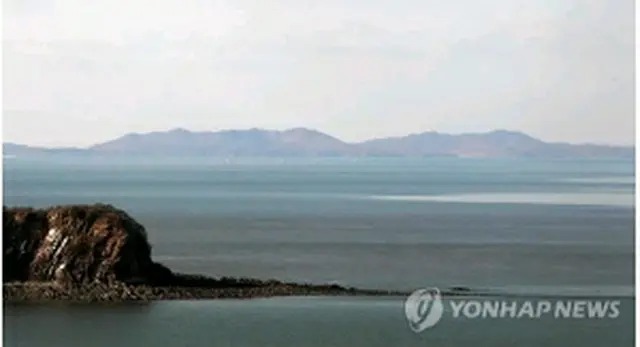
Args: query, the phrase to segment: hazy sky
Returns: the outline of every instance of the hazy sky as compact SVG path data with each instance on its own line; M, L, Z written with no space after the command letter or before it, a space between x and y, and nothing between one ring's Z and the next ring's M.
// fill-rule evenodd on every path
M3 140L38 145L87 145L132 132L145 132L180 127L195 130L260 127L274 129L302 126L318 129L348 141L433 130L454 133L498 129L522 130L543 140L624 144L634 143L634 1L628 0L238 0L3 0Z

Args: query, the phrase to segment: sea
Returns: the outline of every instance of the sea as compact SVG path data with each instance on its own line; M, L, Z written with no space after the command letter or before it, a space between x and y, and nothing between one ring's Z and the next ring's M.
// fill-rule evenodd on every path
M4 346L90 347L112 346L368 346L564 346L633 346L635 317L634 257L635 203L635 168L633 160L609 159L360 158L238 158L50 156L29 158L15 157L3 159L4 206L46 207L50 205L108 203L125 210L147 228L153 257L176 271L217 276L237 276L311 283L329 283L373 289L415 290L460 287L496 294L489 299L472 295L462 298L443 298L444 310L435 324L417 332L409 327L404 297L295 297L258 299L155 302L146 304L16 304L4 306ZM585 300L619 304L619 315L604 317L577 314L571 317L559 317L552 312L531 317L455 316L452 307L461 302L512 301L520 305Z

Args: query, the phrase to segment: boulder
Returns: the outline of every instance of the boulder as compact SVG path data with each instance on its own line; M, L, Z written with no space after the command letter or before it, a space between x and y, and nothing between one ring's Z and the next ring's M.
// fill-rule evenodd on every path
M153 263L151 256L151 250L144 227L125 212L110 205L97 204L91 205L58 206L45 209L21 208L9 208L3 207L4 281L53 281L69 285L80 285L94 282L109 283L116 281L166 282L170 282L172 275L171 271L161 265Z

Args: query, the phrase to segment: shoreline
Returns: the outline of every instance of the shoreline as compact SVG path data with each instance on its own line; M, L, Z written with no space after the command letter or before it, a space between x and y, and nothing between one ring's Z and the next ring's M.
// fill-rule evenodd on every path
M240 299L282 296L372 296L409 295L400 291L362 289L328 284L291 283L272 279L266 280L251 278L213 277L197 274L177 273L152 259L152 247L148 241L147 230L126 212L111 205L96 204L92 205L65 205L39 209L24 207L3 208L4 245L3 286L3 302L140 302L164 300L190 300L235 298Z
M144 303L168 301L227 300L231 299L240 300L292 297L381 297L406 299L412 293L405 291L362 289L332 285L324 285L285 283L272 280L266 281L247 279L235 279L237 284L243 281L254 281L253 285L249 284L230 286L196 286L154 286L146 284L128 284L121 282L107 284L98 282L79 286L67 286L53 282L42 282L32 281L3 283L3 303L8 304L93 303ZM632 296L616 295L557 295L486 292L457 288L448 288L440 293L442 299L463 298L510 299L554 299L558 300L577 299L636 299ZM208 279L221 284L221 280Z
M260 285L234 286L154 286L143 284L128 284L120 282L111 284L97 283L74 287L66 286L53 282L38 282L34 281L3 283L3 303L8 304L30 303L37 304L60 303L145 303L165 301L224 300L234 299L239 300L291 297L380 297L405 299L410 296L411 292L402 291L348 288L335 285L321 285L285 283L272 281L260 281ZM615 295L559 295L486 292L448 288L440 293L442 299L463 298L510 299L553 299L557 300L578 299L630 299L635 300L635 296Z
M141 302L173 300L241 299L301 296L350 296L409 297L414 290L365 289L329 284L294 283L270 279L264 280L252 278L210 277L204 275L177 273L160 263L154 261L145 228L124 211L106 204L57 206L41 209L23 207L3 208L4 253L3 258L3 302ZM440 297L533 298L594 298L600 295L578 295L565 293L565 295L523 294L460 286L452 286L439 290Z
M340 287L336 285L323 285L297 284L267 281L257 285L235 286L154 286L143 284L128 284L120 282L111 284L96 283L80 286L66 286L52 282L27 282L3 283L3 303L39 303L62 302L76 303L109 302L139 302L189 300L242 299L301 296L331 297L336 296L368 296L407 297L410 293L398 291L372 290Z

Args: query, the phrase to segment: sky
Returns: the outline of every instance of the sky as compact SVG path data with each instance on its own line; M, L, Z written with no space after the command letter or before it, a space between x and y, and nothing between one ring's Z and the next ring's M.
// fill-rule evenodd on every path
M191 130L315 128L349 142L428 131L452 133L479 132L501 129L522 131L544 140L632 145L635 139L634 82L634 0L267 0L3 0L3 141L45 146L86 146L133 132L161 131L179 127Z

